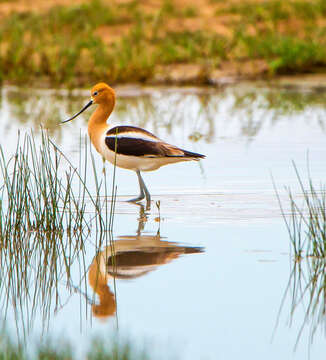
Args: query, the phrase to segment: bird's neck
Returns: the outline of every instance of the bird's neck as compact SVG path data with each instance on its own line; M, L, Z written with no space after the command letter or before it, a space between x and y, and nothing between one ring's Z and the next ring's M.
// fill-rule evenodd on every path
M99 317L106 317L111 316L115 313L116 309L116 304L115 297L114 293L111 292L109 286L107 285L102 285L96 288L96 292L99 297L99 304L94 304L92 307L93 312L94 316Z
M95 304L92 306L94 315L97 316L109 316L114 314L116 309L115 296L111 291L108 285L107 286L108 276L106 273L102 273L100 269L103 258L99 257L95 257L90 267L88 276L89 278L89 283L92 288L99 298L99 304Z
M103 133L108 126L106 122L113 110L114 104L99 104L98 106L92 115L88 123L88 133L92 142L96 149L96 150L100 152L100 140Z

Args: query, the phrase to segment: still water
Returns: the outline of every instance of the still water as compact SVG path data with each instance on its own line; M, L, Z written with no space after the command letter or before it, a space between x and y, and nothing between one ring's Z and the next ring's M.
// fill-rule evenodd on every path
M151 211L124 201L138 194L137 175L118 168L116 173L117 197L112 233L118 266L116 275L112 268L112 246L97 246L95 229L85 241L83 251L69 256L69 285L67 281L67 265L58 264L56 283L52 284L47 276L37 276L37 258L26 265L24 274L8 281L9 274L2 270L1 314L10 332L21 341L31 343L41 335L71 342L79 358L84 356L93 338L110 339L116 332L141 347L145 344L150 350L153 359L240 359L322 359L324 355L325 334L324 299L320 300L315 312L307 313L308 291L302 299L292 291L295 282L305 281L295 278L289 238L275 193L273 181L286 208L287 195L284 187L290 187L300 200L298 181L292 164L293 160L305 180L309 169L311 178L317 185L325 180L326 138L326 88L306 86L269 86L265 84L244 83L215 89L195 88L151 88L121 87L117 89L118 101L110 120L117 124L130 124L143 127L168 142L189 150L204 154L208 157L199 163L189 162L164 167L155 172L144 174L144 179L152 195ZM4 87L1 92L0 118L2 131L1 144L8 157L14 152L19 130L23 133L33 128L37 138L40 134L40 126L48 130L51 139L77 167L91 109L71 123L62 126L58 123L79 110L89 99L89 91L44 90ZM108 184L112 184L113 166L105 165L105 174ZM101 157L94 152L97 167L101 170L104 166ZM32 289L37 285L41 289L34 298ZM90 174L90 187L95 191Z

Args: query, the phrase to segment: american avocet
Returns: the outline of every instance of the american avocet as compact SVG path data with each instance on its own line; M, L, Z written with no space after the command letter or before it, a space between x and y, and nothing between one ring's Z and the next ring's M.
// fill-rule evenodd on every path
M148 131L138 127L132 126L115 126L105 123L113 110L115 103L115 92L111 87L104 83L99 83L91 89L91 100L77 113L63 123L73 120L93 104L98 104L88 123L88 133L93 144L96 149L105 159L119 167L135 171L138 178L140 190L140 195L136 198L129 200L131 202L137 202L143 200L146 196L147 205L150 206L150 194L145 184L141 175L141 171L150 171L155 170L164 165L184 161L204 159L206 157L200 154L181 149L173 145L166 143Z

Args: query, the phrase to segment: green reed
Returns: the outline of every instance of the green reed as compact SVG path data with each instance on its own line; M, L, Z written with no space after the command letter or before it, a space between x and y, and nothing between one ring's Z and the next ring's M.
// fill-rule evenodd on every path
M114 241L110 235L112 231L116 189L114 182L112 193L107 187L106 181L99 175L85 139L85 152L82 151L82 140L80 144L79 166L75 168L70 161L48 137L46 132L42 132L40 142L37 143L32 133L18 138L16 149L12 157L7 160L3 149L0 145L0 199L0 303L4 316L11 305L14 310L18 334L29 329L37 312L42 314L43 328L47 327L51 311L58 311L68 300L62 297L61 289L69 287L71 293L81 285L86 289L87 264L85 262L85 243L92 235L96 240L95 248L102 246L103 240L107 243ZM92 194L87 181L91 174L88 163L89 155L92 159L92 173L95 183L95 194ZM111 199L111 208L107 209L107 198ZM101 196L104 191L105 197Z
M314 257L308 257L302 257L291 263L291 271L286 289L280 307L274 332L274 337L280 321L280 315L287 308L285 304L289 303L289 309L288 324L290 327L298 324L298 331L294 347L295 350L299 344L301 339L307 338L309 342L308 348L312 344L315 335L318 330L325 330L326 310L326 258ZM302 318L302 311L304 315Z
M87 215L87 205L90 204L95 215L98 230L104 230L107 223L109 228L112 228L112 220L114 209L114 200L108 217L107 211L103 217L100 195L103 187L103 180L99 181L94 159L92 153L92 170L96 187L96 194L92 195L87 185L88 165L87 161L88 153L88 145L85 140L85 160L79 160L79 168L78 170L49 138L46 133L42 132L40 145L36 145L33 134L26 134L23 139L19 136L16 149L14 155L7 161L2 147L0 145L0 175L3 182L0 188L1 207L0 230L0 240L2 245L6 245L11 237L20 233L41 232L54 232L60 237L65 231L71 235L77 233L84 234L90 231L90 224ZM111 196L108 191L105 184L105 197Z
M7 247L9 240L18 234L35 231L40 232L55 232L60 236L65 230L72 231L82 230L85 213L85 201L72 191L72 183L75 171L70 167L62 177L58 176L59 168L62 158L56 148L53 148L43 132L41 147L36 145L33 137L26 135L23 141L18 140L17 147L14 155L7 162L2 148L0 148L0 167L3 183L1 195L2 201L7 203L1 209L1 222L0 233L2 244Z
M280 205L282 210L283 216L288 232L294 254L297 260L304 256L310 256L318 258L326 258L326 190L325 186L321 184L319 189L316 188L310 176L309 177L306 186L304 183L295 164L293 164L298 181L301 194L301 200L299 201L297 196L294 195L290 188L288 190L288 194L290 205L290 215L286 216L280 201Z
M7 332L2 331L0 339L0 360L26 360L30 359L47 360L68 360L77 359L74 349L70 343L61 339L56 341L52 339L48 339L38 344L32 354L27 352L21 345L14 342ZM147 349L137 349L129 340L119 341L112 338L108 341L107 339L101 338L94 340L89 348L85 359L92 360L146 360L152 358Z
M305 332L307 333L309 341L308 348L313 341L317 330L325 327L326 311L326 188L322 183L317 189L312 180L308 167L308 179L304 182L294 162L293 165L299 185L300 195L294 193L291 189L287 189L289 204L289 211L286 212L278 192L276 191L279 202L290 240L292 252L294 256L294 260L291 264L291 271L289 279L281 304L274 331L274 335L279 324L281 312L285 309L286 300L290 302L289 327L296 323L296 314L299 313L299 319L302 319L302 310L304 313L303 319L300 325L294 347L296 349Z

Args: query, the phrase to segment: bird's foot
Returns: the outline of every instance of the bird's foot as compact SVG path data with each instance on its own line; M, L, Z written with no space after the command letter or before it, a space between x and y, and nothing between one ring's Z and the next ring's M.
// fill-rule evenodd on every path
M137 197L126 201L129 202L139 202L145 198L145 195L143 194L141 194Z
M134 199L127 200L127 202L135 203L139 204L138 203L141 201L145 199L145 195L141 195L136 198L132 198ZM146 208L144 209L149 210L150 210L151 206L151 202L150 198L146 197Z

